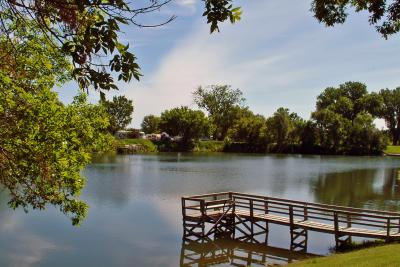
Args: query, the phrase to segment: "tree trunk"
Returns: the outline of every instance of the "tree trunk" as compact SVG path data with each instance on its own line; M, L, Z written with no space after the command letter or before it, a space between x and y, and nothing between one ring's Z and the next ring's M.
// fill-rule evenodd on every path
M392 137L392 145L397 145L398 141L398 138L397 129L395 128L391 129L390 128L390 132Z

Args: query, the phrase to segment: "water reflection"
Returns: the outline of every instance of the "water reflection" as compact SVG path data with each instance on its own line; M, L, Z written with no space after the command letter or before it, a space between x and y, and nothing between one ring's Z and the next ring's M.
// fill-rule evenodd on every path
M208 239L209 240L193 241L183 240L182 243L180 258L180 267L199 266L218 266L222 265L243 266L267 266L281 264L286 264L313 256L315 255L299 252L295 252L284 249L268 246L264 244L257 244L229 239L218 239L214 240Z
M396 211L400 210L400 186L399 175L400 169L396 168L388 169L364 169L342 172L327 173L320 176L317 181L311 183L311 187L313 191L316 202L330 204L364 208L389 210Z

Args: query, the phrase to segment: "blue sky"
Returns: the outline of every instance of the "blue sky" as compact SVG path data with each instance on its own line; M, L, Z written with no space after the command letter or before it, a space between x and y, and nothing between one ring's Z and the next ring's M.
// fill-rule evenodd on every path
M124 95L134 101L135 109L132 126L139 127L143 117L148 114L160 114L163 110L182 105L187 105L195 109L191 94L197 87L213 84L229 84L233 87L241 89L251 110L262 115L269 116L279 107L286 107L305 118L309 118L311 112L314 108L317 95L327 86L336 86L347 81L360 81L365 83L370 91L400 86L399 36L394 36L387 40L383 39L368 23L368 16L364 13L350 15L345 24L330 28L318 23L309 10L311 1L275 0L237 1L243 10L243 19L233 26L227 23L222 26L220 33L209 35L209 27L201 15L203 2L199 0L177 0L157 12L141 18L142 23L159 22L173 14L178 16L176 20L163 27L151 29L139 29L132 26L124 28L123 40L130 43L133 51L137 56L144 75L140 82L133 81L128 84L119 84L120 90L109 93L108 97L115 95ZM74 85L70 84L60 91L61 100L68 103L76 92ZM91 99L97 99L97 92L91 92Z

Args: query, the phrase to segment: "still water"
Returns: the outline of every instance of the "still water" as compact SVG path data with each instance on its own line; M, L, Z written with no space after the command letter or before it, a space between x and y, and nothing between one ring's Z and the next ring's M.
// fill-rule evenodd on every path
M245 259L251 256L254 265L266 265L272 263L281 263L302 258L304 255L291 254L284 250L290 246L289 231L284 227L271 227L268 241L269 247L217 241L206 246L192 246L182 243L181 201L179 196L224 191L235 191L323 203L386 210L400 210L400 158L388 157L345 157L286 155L187 154L175 153L173 154L105 156L97 159L84 172L88 182L81 196L91 207L87 218L79 228L73 227L68 219L53 208L42 211L32 211L27 214L20 210L12 211L6 206L7 198L4 192L0 194L0 266L149 266L190 266L187 256L192 259L202 259L202 264L220 264L217 266L230 266L233 262L233 255ZM334 244L334 236L309 232L308 253L325 255Z

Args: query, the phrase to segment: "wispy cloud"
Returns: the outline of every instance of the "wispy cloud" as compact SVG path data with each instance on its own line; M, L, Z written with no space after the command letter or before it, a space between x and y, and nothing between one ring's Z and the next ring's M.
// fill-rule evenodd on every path
M278 107L285 106L307 118L314 108L316 96L327 86L334 86L349 80L358 80L366 83L372 91L384 87L392 87L397 86L399 74L398 63L393 56L398 49L399 37L385 42L374 30L363 16L354 16L343 26L328 29L317 23L309 11L309 2L284 0L286 1L268 1L246 2L243 6L244 13L242 21L235 25L222 25L221 33L210 35L208 26L204 23L204 18L198 18L192 31L185 37L177 41L175 46L165 54L153 73L147 73L140 84L123 85L120 93L127 95L135 101L134 127L138 127L145 114L158 114L164 110L175 106L192 104L191 92L199 85L217 84L226 83L241 89L248 100L248 105L256 112L269 115ZM182 5L190 5L192 1L181 1Z
M176 0L176 2L177 4L182 6L189 7L191 8L196 6L197 0Z

